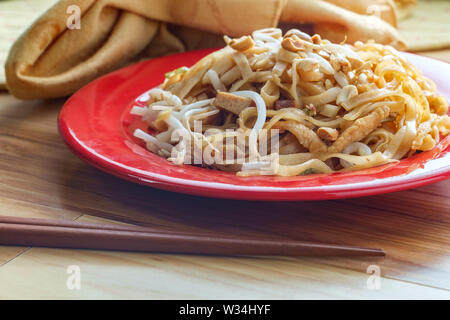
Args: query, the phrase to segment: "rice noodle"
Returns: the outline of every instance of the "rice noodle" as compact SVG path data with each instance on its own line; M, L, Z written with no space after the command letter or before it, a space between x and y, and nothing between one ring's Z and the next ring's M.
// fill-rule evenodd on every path
M319 64L321 71L327 74L334 75L335 72L333 68L329 62L325 59L319 55L315 53L311 52L307 52L307 57L311 58L317 61Z
M347 154L352 154L356 152L358 156L366 156L372 154L372 152L370 148L365 144L360 142L354 142L350 144L342 151L342 153ZM341 165L345 168L351 167L353 165L352 164L342 159L340 159L340 161Z
M205 77L207 77L209 81L213 86L216 91L226 91L225 85L220 80L216 71L212 69L211 69L206 72Z

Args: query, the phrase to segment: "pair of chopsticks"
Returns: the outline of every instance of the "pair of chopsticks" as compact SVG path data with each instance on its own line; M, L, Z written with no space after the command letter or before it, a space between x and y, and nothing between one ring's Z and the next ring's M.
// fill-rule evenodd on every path
M217 234L176 232L144 227L85 223L71 221L8 217L0 217L0 245L30 246L45 247L89 249L112 250L147 252L174 253L239 256L243 255L264 256L385 256L383 249L377 249L289 240L267 240L259 238L222 236Z

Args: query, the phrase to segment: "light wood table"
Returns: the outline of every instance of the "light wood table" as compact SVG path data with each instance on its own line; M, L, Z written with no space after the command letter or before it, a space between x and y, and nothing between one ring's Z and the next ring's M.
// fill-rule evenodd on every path
M132 298L241 299L248 298L287 299L312 298L450 298L450 180L416 189L371 197L336 201L268 203L208 199L166 192L120 180L97 170L81 161L70 152L59 138L56 125L57 113L64 101L18 101L5 93L0 95L0 214L26 217L57 218L82 221L104 221L166 227L194 231L208 230L240 234L272 234L288 238L330 242L384 248L389 255L385 258L360 258L356 259L336 258L249 258L156 254L0 246L0 299L11 298ZM79 290L71 290L66 287L68 266L79 266L81 274L81 286ZM450 49L426 54L450 61ZM378 286L371 273L379 267L382 277Z

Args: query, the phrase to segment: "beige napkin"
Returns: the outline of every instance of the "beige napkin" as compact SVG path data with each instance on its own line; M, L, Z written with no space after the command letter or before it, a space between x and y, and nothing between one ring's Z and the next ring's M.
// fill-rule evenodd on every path
M13 95L24 99L61 97L72 93L88 82L108 72L143 58L221 44L221 35L237 36L250 33L254 30L281 24L312 23L318 32L333 41L341 41L346 37L349 42L369 39L403 48L404 44L396 30L398 9L392 0L366 0L360 1L344 0L143 0L61 0L35 22L29 28L16 42L10 52L6 65L6 75L8 88ZM81 13L80 29L69 29L66 24L70 16L67 11L71 5L79 6Z

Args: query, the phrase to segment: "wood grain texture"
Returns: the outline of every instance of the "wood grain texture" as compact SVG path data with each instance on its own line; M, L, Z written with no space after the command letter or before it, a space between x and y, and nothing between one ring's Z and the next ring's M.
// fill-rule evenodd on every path
M396 298L401 297L416 298L450 298L450 294L443 290L385 278L381 282L380 291L366 289L367 274L310 261L282 260L254 258L231 258L197 257L185 255L158 255L110 252L86 251L75 251L35 248L0 269L0 282L11 290L1 290L0 298L11 298L19 296L23 298L40 298L44 299L57 297L64 298L104 298L125 299L140 298L169 299L258 299L343 298ZM67 276L66 267L73 264L79 265L81 272L81 290L69 290L65 287Z
M56 125L57 114L64 100L21 102L4 93L0 95L0 215L77 220L89 222L106 221L189 231L209 231L228 234L275 236L298 240L331 242L369 247L381 247L387 251L387 258L312 258L290 259L233 258L98 251L11 247L0 247L0 298L296 298L450 298L450 180L407 191L356 199L315 202L256 202L210 199L171 193L142 186L118 179L93 168L77 158L67 149L58 136ZM66 286L68 265L79 265L82 273L82 290L70 291ZM369 275L365 271L371 265L379 265L383 277L380 290L370 290L365 286Z

